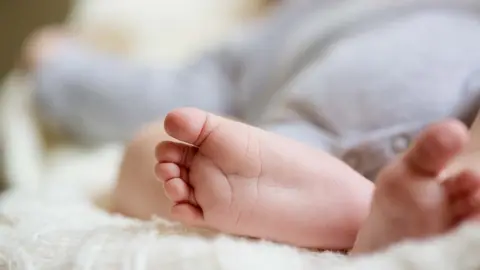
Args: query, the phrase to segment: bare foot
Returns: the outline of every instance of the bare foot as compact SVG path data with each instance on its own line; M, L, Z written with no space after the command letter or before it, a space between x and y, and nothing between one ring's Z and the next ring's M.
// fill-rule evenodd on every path
M28 37L24 43L22 55L22 63L28 70L35 70L39 65L45 61L57 57L58 50L61 50L66 43L70 43L69 48L73 44L79 44L83 46L90 47L97 51L104 51L108 53L117 53L123 56L128 50L128 41L126 41L122 34L118 33L113 29L101 26L96 29L87 32L83 31L78 33L70 29L60 26L49 26L35 32Z
M414 146L401 158L385 169L380 173L376 183L376 188L369 217L360 231L355 245L351 253L358 254L373 252L387 247L394 243L407 239L418 239L435 236L446 232L472 217L480 214L480 176L469 171L464 171L442 182L440 175L449 162L453 160L462 150L468 141L468 131L461 123L454 121L447 121L433 125L420 135Z
M185 143L171 142L163 142L158 145L156 152L158 163L156 167L157 177L163 181L167 196L177 204L172 209L172 217L190 225L209 227L223 232L266 239L306 247L336 249L351 248L360 225L367 216L373 188L372 183L364 178L337 159L304 145L241 123L230 120L195 109L188 108L172 111L165 120L165 128L168 134Z
M47 27L34 33L25 41L22 54L23 58L23 64L29 69L34 69L42 62L46 59L53 56L62 43L72 37L60 27L53 27Z

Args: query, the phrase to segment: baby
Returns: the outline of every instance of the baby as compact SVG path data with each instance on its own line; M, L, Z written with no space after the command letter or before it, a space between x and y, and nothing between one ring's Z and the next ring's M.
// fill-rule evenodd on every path
M128 139L137 128L176 107L191 105L220 114L234 116L248 123L303 141L304 145L259 129L193 109L176 110L166 117L165 130L181 143L163 142L157 148L155 176L161 180L161 186L140 174L151 172L151 167L139 161L152 154L148 143L139 148L148 149L145 155L127 151L114 198L115 209L125 214L147 218L153 213L175 219L191 225L207 227L229 233L269 239L299 246L329 249L349 249L358 254L378 250L405 238L421 238L443 233L476 215L478 176L467 171L456 174L443 184L440 175L447 163L459 154L467 140L466 128L454 120L436 124L425 131L408 151L377 177L377 189L362 174L373 180L383 164L405 150L418 132L431 122L451 116L468 122L472 111L478 110L479 89L472 79L480 63L478 25L473 15L479 6L476 2L464 0L386 2L373 0L361 2L320 3L281 13L258 35L237 47L231 44L203 57L197 62L182 70L153 69L135 66L119 59L90 50L73 39L65 37L42 39L28 55L30 66L37 74L37 101L43 115L86 140ZM376 26L372 32L352 33L367 25ZM149 135L148 141L156 143L161 138ZM312 24L322 17L330 19ZM377 36L384 36L383 42L378 42ZM165 201L164 190L170 201Z
M166 195L172 202L171 213L173 218L189 225L211 228L233 234L267 239L303 247L330 249L351 248L351 254L360 254L374 252L406 239L421 239L446 233L467 221L478 219L480 212L480 176L468 170L461 170L444 179L445 168L462 153L469 140L468 132L465 126L456 120L447 120L433 124L420 134L408 151L381 171L376 181L375 191L371 183L339 160L305 145L251 126L192 108L182 108L169 113L165 121L165 130L178 141L163 141L156 146L155 175L164 186Z

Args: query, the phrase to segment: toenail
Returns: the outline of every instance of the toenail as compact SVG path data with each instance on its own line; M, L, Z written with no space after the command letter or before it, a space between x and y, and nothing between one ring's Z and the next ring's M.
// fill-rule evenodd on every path
M407 135L406 134L402 134L393 138L391 144L392 150L396 153L401 153L405 151L409 146L411 142L411 138Z

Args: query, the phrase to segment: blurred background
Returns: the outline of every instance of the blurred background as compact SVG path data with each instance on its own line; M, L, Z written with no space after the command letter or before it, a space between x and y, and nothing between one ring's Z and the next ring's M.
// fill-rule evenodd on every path
M19 1L0 1L0 81L2 81L18 60L20 56L21 46L25 38L33 31L44 25L52 24L56 24L64 21L69 11L72 6L70 1L64 0L47 0L43 1L29 0L23 0ZM0 166L0 189L6 188L6 183L4 166ZM0 156L0 161L2 165L4 156L3 152ZM0 146L0 153L4 147Z
M18 58L23 40L34 30L44 25L60 23L65 20L72 5L71 1L65 0L45 0L41 1L31 0L22 0L18 1L0 1L0 65L0 79L4 78L8 71L13 67L14 63Z

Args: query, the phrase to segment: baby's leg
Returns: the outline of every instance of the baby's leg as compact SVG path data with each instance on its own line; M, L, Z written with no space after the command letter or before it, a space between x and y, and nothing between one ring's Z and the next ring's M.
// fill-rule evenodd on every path
M164 132L162 121L150 124L142 129L127 146L124 155L116 185L112 195L112 211L128 216L140 219L149 219L154 215L168 219L170 216L170 208L174 205L165 195L163 185L157 181L153 168L156 163L153 149L160 141L172 139Z
M47 30L33 36L27 44L25 54L26 62L34 76L36 100L40 114L47 123L55 124L69 134L90 142L121 140L129 140L140 127L165 115L169 110L182 106L194 106L221 114L233 114L233 84L230 80L229 68L223 65L224 57L213 55L204 58L184 68L175 69L155 68L137 65L114 55L96 51L80 41L57 30Z

